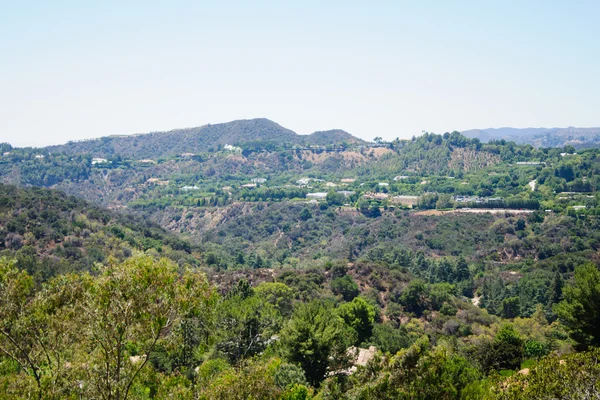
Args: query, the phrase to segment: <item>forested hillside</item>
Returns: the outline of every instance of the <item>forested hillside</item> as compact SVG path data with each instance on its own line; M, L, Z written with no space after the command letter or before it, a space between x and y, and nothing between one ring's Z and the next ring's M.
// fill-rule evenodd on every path
M96 263L105 263L111 256L121 261L131 256L134 251L144 251L163 256L180 263L198 264L196 258L192 256L192 246L187 242L165 231L161 227L142 218L111 212L73 196L68 196L60 192L38 188L26 189L0 184L0 257L15 259L19 268L23 269L40 281L44 281L56 275L72 272L93 271Z
M76 143L44 149L1 147L0 183L0 398L31 399L250 399L484 399L581 398L598 396L600 327L600 149L540 148L501 140L484 143L455 132L438 135L430 133L408 140L362 142L341 131L318 132L303 138L267 120L250 120L180 131Z

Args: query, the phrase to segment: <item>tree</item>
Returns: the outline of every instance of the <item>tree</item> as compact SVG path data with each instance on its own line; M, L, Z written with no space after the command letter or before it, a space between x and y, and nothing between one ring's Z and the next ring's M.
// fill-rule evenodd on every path
M494 365L497 369L515 369L519 367L523 358L523 341L519 334L511 324L506 324L501 327L494 339L494 356L495 360Z
M0 352L16 363L25 374L34 380L36 397L41 400L43 393L48 397L62 397L68 395L63 391L68 385L64 382L69 379L69 371L64 367L68 357L73 355L73 349L77 343L74 320L78 318L77 310L84 290L89 281L86 276L79 278L73 275L58 276L42 286L41 290L34 292L33 279L24 271L20 271L14 262L0 258Z
M375 307L367 302L363 297L355 297L351 302L343 304L338 308L338 314L348 326L352 327L357 332L357 345L366 341L371 337L376 313Z
M438 209L444 209L453 208L454 204L454 203L450 194L440 194L435 204L437 210Z
M81 365L86 378L82 384L86 397L100 396L106 399L127 399L134 383L157 347L157 343L161 337L179 326L182 321L189 318L199 320L206 329L210 327L216 294L202 273L187 271L180 277L177 265L165 259L156 261L146 255L137 255L123 262L112 260L93 281L82 302L82 310L84 321L83 333L86 347L90 349L86 363Z
M455 272L455 280L458 282L470 279L470 273L467 262L463 256L459 257L456 263Z
M295 297L295 290L284 284L279 282L264 282L255 288L255 292L258 297L264 299L276 308L284 317L288 317L292 314L293 308L293 301Z
M301 220L306 221L311 218L312 218L312 214L310 210L306 207L301 210L300 215Z
M402 324L396 328L388 323L384 323L382 324L377 324L373 329L373 334L370 342L378 348L381 351L385 353L388 352L392 354L396 353L401 349L409 347L412 341L408 334L407 330ZM395 303L391 303L392 306Z
M340 206L344 204L345 200L345 196L342 194L332 190L330 191L329 191L326 197L326 199L327 203L331 206Z
M293 314L292 318L280 333L282 350L286 358L291 362L298 365L304 370L307 380L314 386L318 386L328 372L339 371L349 366L349 356L346 349L355 342L356 333L344 323L331 307L320 301L315 301L299 305Z
M574 280L565 286L562 292L564 300L554 306L554 311L558 316L562 323L568 327L573 338L583 347L600 345L600 272L592 263L575 268Z
M578 353L563 357L551 356L542 358L538 365L527 374L516 374L507 379L497 374L487 398L494 399L516 400L537 399L596 399L600 397L600 349L596 348L590 351Z
M278 329L281 317L273 305L264 298L255 295L245 298L238 296L230 297L219 304L217 311L217 335L218 339L217 348L231 363L235 364L244 359L255 355L263 351L268 344L271 337Z
M517 317L519 314L519 308L520 298L516 296L515 297L511 297L503 299L502 304L502 316L509 319Z
M354 280L348 275L344 275L343 277L332 280L331 284L331 288L334 294L339 295L346 301L350 301L355 298L359 294L359 290L358 286Z
M406 311L414 313L418 318L426 308L427 310L427 290L425 282L418 280L412 280L402 293L400 298L400 302L403 306Z
M353 398L366 399L447 399L460 398L461 391L471 382L481 378L481 373L463 358L450 354L443 346L431 350L428 338L425 335L408 348L400 350L397 354L387 357L376 358L369 367L359 371L354 375L352 380L355 386L352 390Z

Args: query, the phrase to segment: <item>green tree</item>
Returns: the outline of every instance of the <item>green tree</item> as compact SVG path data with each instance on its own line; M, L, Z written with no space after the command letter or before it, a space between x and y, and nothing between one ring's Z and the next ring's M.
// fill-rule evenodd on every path
M576 267L573 282L566 285L562 292L564 299L554 307L554 311L563 323L568 327L573 338L584 347L592 345L596 346L600 345L600 271L592 264Z
M421 338L407 349L403 349L393 356L376 359L372 365L356 373L353 379L355 387L351 388L352 398L365 399L455 399L460 398L461 392L469 383L481 378L481 373L471 365L464 358L452 355L443 347L431 349L427 336Z
M128 399L132 386L156 349L161 335L174 329L186 318L202 319L202 324L208 328L211 323L216 294L202 273L187 271L180 277L177 265L165 259L156 261L147 256L138 255L123 262L112 260L93 281L83 300L82 310L84 319L83 335L90 350L86 363L81 365L85 376L83 386L86 398L100 396L107 399Z
M409 347L412 341L409 336L406 328L402 325L396 328L387 323L376 324L373 330L373 334L371 339L371 343L384 353L388 352L392 354L396 353L401 349Z
M509 319L517 317L519 314L519 309L520 297L511 297L503 299L502 304L502 316Z
M326 197L326 199L327 203L331 206L339 206L344 204L345 200L345 198L343 194L337 192L332 190L333 191L329 191Z
M302 209L300 213L300 219L304 221L306 221L311 218L312 218L312 214L310 210L306 207Z
M255 289L256 296L264 299L272 305L285 317L289 317L293 310L293 302L296 294L295 290L284 284L279 282L264 282L257 286Z
M356 341L356 334L353 329L349 328L331 307L320 301L313 301L306 304L299 305L293 314L292 318L280 333L282 351L286 358L291 362L298 365L304 370L307 380L314 386L318 386L328 372L339 371L349 366L349 357L346 349Z
M341 295L345 301L350 301L355 298L359 294L359 290L358 286L351 276L345 275L340 278L333 279L331 283L331 288L334 294Z
M79 318L79 305L84 291L89 281L86 276L81 279L74 275L61 275L43 285L39 291L34 292L33 279L24 271L20 271L14 262L6 259L0 259L0 352L17 364L23 372L35 382L35 397L41 399L44 394L47 398L68 396L69 392L68 382L72 374L64 366L65 361L72 359L75 348L78 343L76 322ZM18 379L15 375L13 379Z
M402 293L400 297L400 302L406 311L414 313L418 318L428 306L428 301L427 297L428 293L425 282L418 280L412 280Z
M351 302L343 304L338 308L338 314L348 326L352 327L357 333L357 345L366 341L371 337L376 313L375 307L367 302L363 297L355 297Z
M496 335L494 339L495 367L498 369L515 369L519 367L523 358L523 341L513 325L509 324L504 324Z
M458 282L470 279L470 273L467 262L464 257L459 257L456 263L455 272L455 280Z
M235 296L224 300L217 306L217 348L231 363L235 364L244 359L255 355L263 351L268 344L271 337L279 328L281 317L276 308L264 298L255 295L245 298Z

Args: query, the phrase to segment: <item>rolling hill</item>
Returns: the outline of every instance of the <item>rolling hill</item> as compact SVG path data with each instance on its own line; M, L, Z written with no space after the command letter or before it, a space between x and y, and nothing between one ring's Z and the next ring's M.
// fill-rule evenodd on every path
M577 148L597 147L600 146L600 127L584 128L571 127L563 128L518 128L504 127L502 128L474 129L461 132L464 136L471 138L477 138L484 142L488 142L491 140L502 140L513 141L519 144L529 144L535 147L562 147L566 145L571 145Z
M47 147L48 152L65 153L71 155L85 153L90 154L94 157L112 157L119 156L125 158L139 159L164 157L186 153L196 153L209 151L223 145L238 145L248 142L274 142L286 145L319 145L338 144L342 142L353 143L366 143L342 130L335 130L316 132L310 135L300 135L270 120L263 118L241 120L192 128L178 129L166 132L157 132L142 134L109 136L98 139L72 142L62 145Z

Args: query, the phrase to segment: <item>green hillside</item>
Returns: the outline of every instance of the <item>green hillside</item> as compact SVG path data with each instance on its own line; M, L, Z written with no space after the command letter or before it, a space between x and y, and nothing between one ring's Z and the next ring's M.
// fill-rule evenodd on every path
M0 257L16 258L18 266L43 281L55 275L70 272L93 271L95 263L105 263L111 256L121 260L128 258L135 251L144 251L159 256L167 257L181 264L198 264L192 253L190 244L165 231L157 225L142 218L112 212L78 198L57 191L38 188L23 189L12 186L0 184Z

